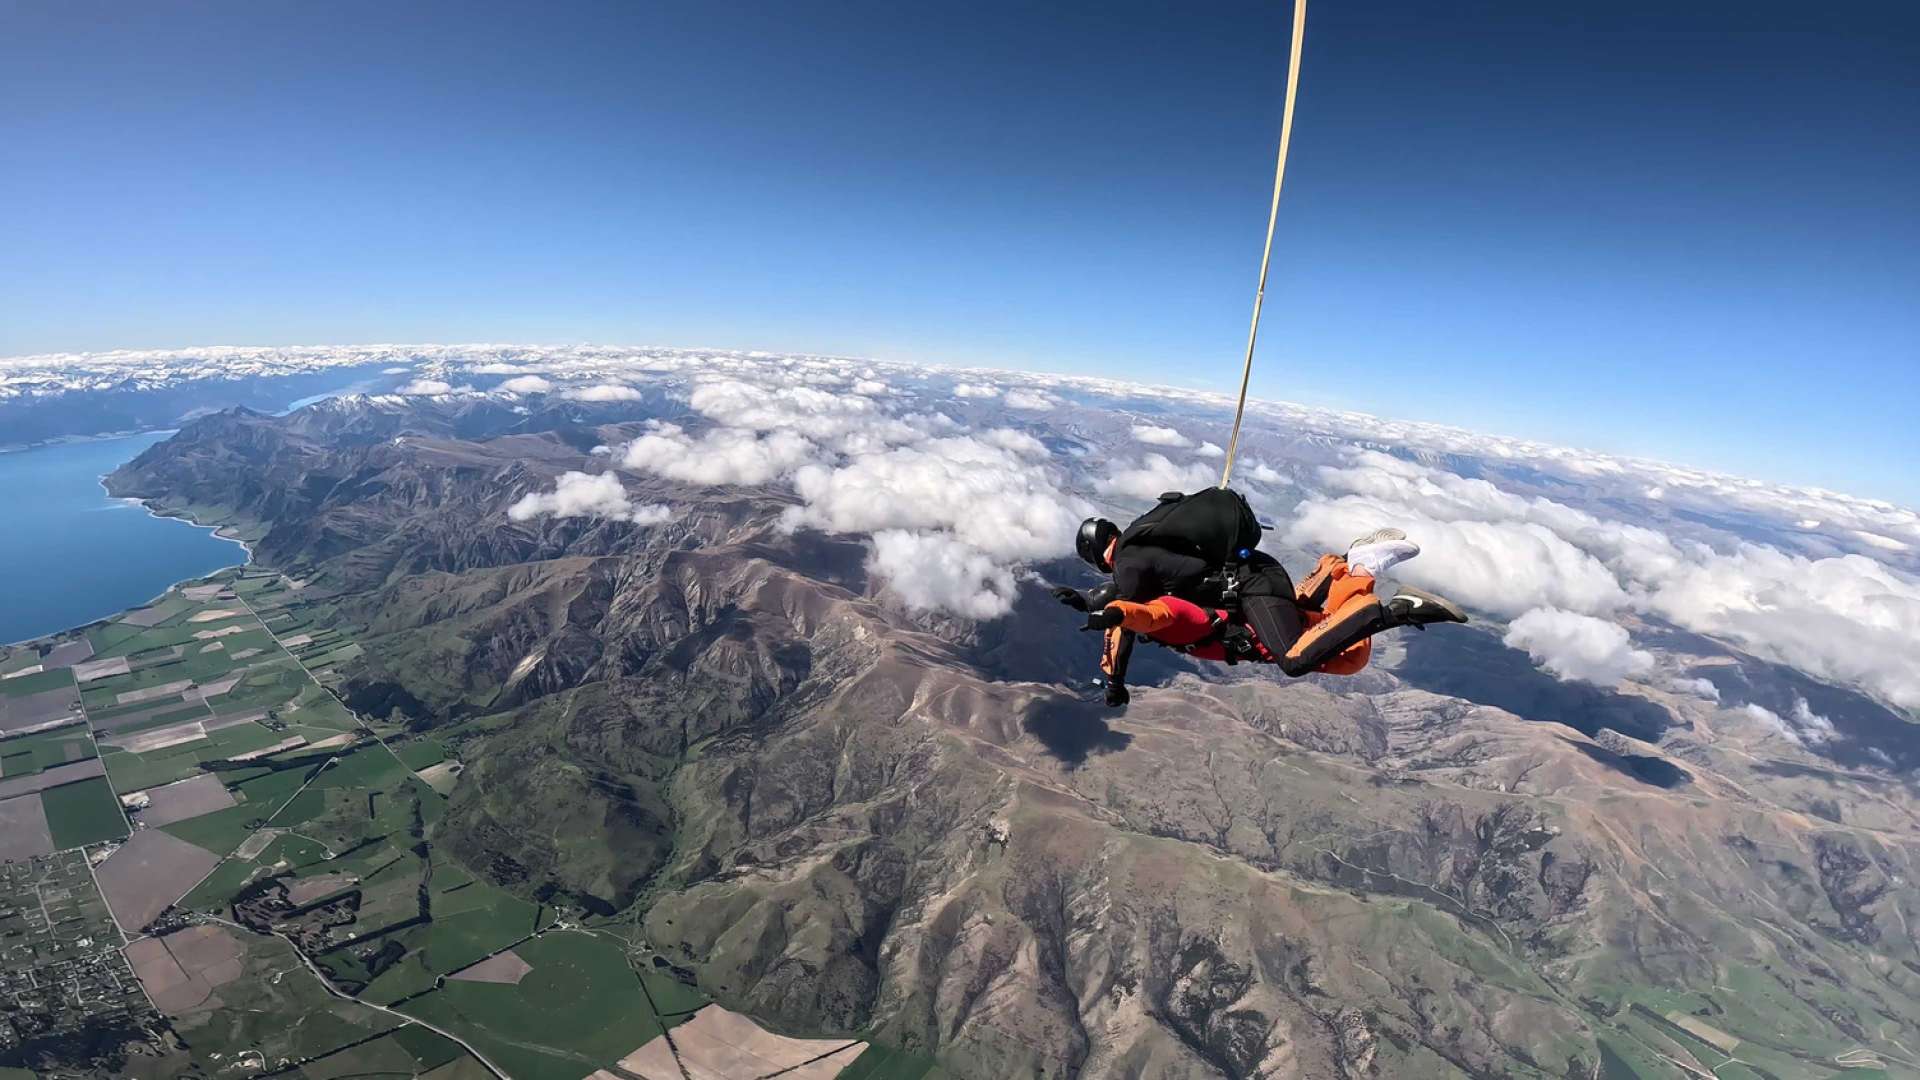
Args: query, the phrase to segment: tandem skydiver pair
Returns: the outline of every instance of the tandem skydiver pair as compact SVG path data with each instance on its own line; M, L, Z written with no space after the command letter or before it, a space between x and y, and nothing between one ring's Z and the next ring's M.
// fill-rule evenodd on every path
M1396 627L1468 621L1456 604L1404 585L1385 603L1375 595L1376 578L1420 551L1399 529L1386 528L1356 539L1343 555L1323 554L1309 576L1296 585L1280 562L1258 548L1262 528L1242 495L1228 488L1211 488L1191 494L1166 493L1156 506L1123 530L1107 519L1091 518L1082 524L1076 545L1080 558L1111 579L1087 593L1063 586L1052 590L1059 602L1089 615L1083 629L1102 632L1101 668L1106 680L1106 704L1116 707L1129 703L1126 674L1136 635L1207 661L1272 663L1294 678L1313 672L1350 675L1364 668L1370 658L1372 635Z

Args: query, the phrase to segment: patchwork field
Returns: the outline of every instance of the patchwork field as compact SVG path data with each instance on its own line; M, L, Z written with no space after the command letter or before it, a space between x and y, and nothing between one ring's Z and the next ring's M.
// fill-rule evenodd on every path
M44 791L86 779L104 775L105 769L96 757L55 765L46 769L0 780L0 799Z
M454 980L509 985L516 985L532 970L530 965L510 948L462 969L447 978Z
M649 1080L730 1080L734 1078L778 1076L795 1080L834 1080L861 1058L868 1047L863 1041L842 1039L794 1039L767 1031L749 1018L717 1006L709 1006L675 1029L670 1041L664 1033L619 1061L620 1071ZM619 1073L607 1071L594 1073L594 1080L618 1079Z
M423 1028L332 995L307 973L290 945L281 940L215 924L195 926L135 943L126 951L142 983L198 1054L244 1076L298 1066L302 1076L331 1078L376 1075L417 1076L466 1057L458 1045Z
M237 980L244 972L244 944L228 929L215 925L198 925L165 936L141 938L128 946L124 953L157 1008L177 1016L226 1004L214 996L219 989Z
M235 798L215 774L201 773L192 777L149 789L138 794L146 799L145 807L135 811L136 822L149 829L235 806Z
M85 874L84 848L95 860L87 885L114 949L125 929L124 962L188 1047L156 1048L141 1076L171 1076L194 1061L220 1075L290 1074L320 1080L381 1076L484 1080L495 1075L458 1042L462 1040L516 1080L577 1080L600 1072L628 1078L652 1074L621 1066L709 1003L694 989L649 966L636 971L618 934L559 924L555 910L495 887L436 846L434 833L462 767L455 744L355 717L324 684L360 646L325 620L326 609L276 575L245 568L174 590L146 607L51 642L0 653L6 723L32 723L0 741L0 858L27 859L59 851ZM828 1077L886 1054L863 1043L791 1041L713 1009L689 1035L688 1052L713 1076L740 1062L798 1064L794 1077Z
M166 908L180 898L219 863L219 855L160 830L144 828L135 833L95 869L98 883L120 926L131 934L151 924Z
M684 1017L663 1018L656 1013L640 975L628 963L618 943L595 934L558 930L545 933L515 949L529 969L515 982L449 980L442 987L405 1003L401 1009L464 1037L518 1080L577 1080L586 1073L613 1065Z
M97 753L85 727L80 725L69 725L0 742L0 774L9 779L29 775L70 763L96 758Z
M0 801L0 862L12 862L51 853L55 848L42 803L38 797L23 797Z
M0 679L0 733L26 732L79 718L82 696L68 668L44 669L37 659L31 668Z

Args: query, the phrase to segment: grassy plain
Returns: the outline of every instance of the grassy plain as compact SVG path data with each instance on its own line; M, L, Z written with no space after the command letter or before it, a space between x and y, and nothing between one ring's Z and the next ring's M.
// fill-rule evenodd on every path
M22 697L73 685L73 677L67 669L55 669L0 679L0 696L11 697Z
M67 762L87 760L97 756L92 739L83 725L69 725L64 727L8 739L0 743L0 772L6 777L31 775Z
M515 948L532 969L517 985L454 981L401 1007L403 1011L430 1020L473 1041L522 1080L576 1080L586 1071L607 1066L661 1033L672 1021L658 1017L617 942L584 932L552 931Z
M110 785L105 778L95 777L43 791L40 796L56 848L63 849L123 838L129 833L128 824Z

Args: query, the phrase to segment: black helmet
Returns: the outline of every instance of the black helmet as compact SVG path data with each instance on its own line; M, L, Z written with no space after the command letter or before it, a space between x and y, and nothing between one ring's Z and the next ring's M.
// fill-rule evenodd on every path
M1085 520L1080 527L1076 541L1076 549L1080 558L1098 571L1106 572L1111 569L1106 560L1107 549L1120 534L1120 528L1113 522L1103 518L1093 517Z

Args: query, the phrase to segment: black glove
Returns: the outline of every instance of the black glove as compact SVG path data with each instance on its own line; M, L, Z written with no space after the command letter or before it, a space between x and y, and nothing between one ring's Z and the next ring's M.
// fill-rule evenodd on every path
M1124 684L1109 681L1106 688L1105 701L1106 706L1117 708L1125 706L1130 702L1130 694Z
M1095 631L1104 632L1121 625L1124 617L1123 612L1117 608L1107 607L1090 613L1082 629L1086 631Z
M1086 612L1089 606L1084 595L1077 590L1069 587L1062 586L1053 588L1051 592L1052 596L1061 603L1077 611Z

